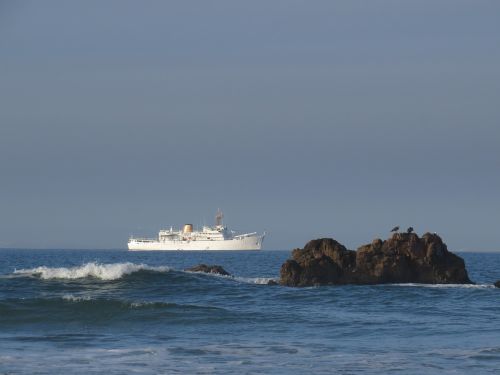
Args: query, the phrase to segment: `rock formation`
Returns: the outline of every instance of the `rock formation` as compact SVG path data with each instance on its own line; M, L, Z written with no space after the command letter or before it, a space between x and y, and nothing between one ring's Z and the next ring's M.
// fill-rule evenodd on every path
M495 287L500 288L500 279L498 282L497 280L494 284Z
M307 243L303 249L296 249L292 251L292 259L287 261L282 265L280 273L280 284L288 286L304 286L340 284L417 283L471 283L467 273L463 259L447 250L446 246L437 234L426 233L420 239L416 233L395 233L392 237L386 240L376 239L371 243L360 247L357 251L349 250L333 239L327 238L313 240Z
M196 272L210 273L215 274L219 274L225 276L231 276L224 268L218 265L210 265L200 264L195 266L194 266L185 270L185 271Z

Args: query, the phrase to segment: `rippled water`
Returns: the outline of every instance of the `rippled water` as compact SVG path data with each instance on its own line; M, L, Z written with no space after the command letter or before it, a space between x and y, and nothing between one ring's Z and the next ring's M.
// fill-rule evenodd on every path
M278 277L280 264L289 256L289 252L275 251L249 252L162 252L130 253L122 251L0 250L0 373L64 374L69 373L166 373L264 373L268 374L339 373L465 374L500 373L500 290L491 285L500 278L500 254L462 253L471 277L477 285L404 285L319 287L298 289L266 285L267 280ZM227 277L185 272L181 270L199 263L220 264L235 277Z

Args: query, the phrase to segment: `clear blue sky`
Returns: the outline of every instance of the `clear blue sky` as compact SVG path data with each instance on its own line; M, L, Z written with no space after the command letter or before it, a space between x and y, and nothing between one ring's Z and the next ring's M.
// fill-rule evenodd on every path
M441 233L451 250L500 251L500 1L354 1L45 1L0 1L0 247L124 248L129 234L154 235L159 228L172 225L211 223L217 207L224 209L227 224L236 230L269 230L265 249L286 249L302 246L309 239L330 235L353 249L377 236L384 238L394 225Z

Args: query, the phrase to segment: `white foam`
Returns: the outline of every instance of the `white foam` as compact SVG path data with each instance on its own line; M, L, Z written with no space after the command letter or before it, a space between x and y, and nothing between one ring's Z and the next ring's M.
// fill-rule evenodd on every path
M67 294L62 296L62 299L66 301L75 302L86 301L90 301L92 298L89 296L75 296L71 294Z
M235 280L240 281L246 283L255 284L266 285L271 281L277 282L278 281L274 278L257 277L253 278L247 277L235 277Z
M89 277L93 277L103 280L115 280L132 273L142 270L148 270L160 272L166 272L170 270L170 268L165 266L157 267L153 267L143 264L125 263L103 264L92 262L80 266L67 268L65 267L53 268L42 266L31 269L25 269L17 270L13 273L20 275L27 276L36 276L42 279L77 279Z
M255 277L241 277L230 275L224 275L217 273L208 273L200 271L185 271L183 272L189 273L205 275L213 277L225 279L232 280L245 283L254 284L259 284L266 285L271 281L276 281L277 283L277 278Z
M395 286L415 287L432 288L454 288L477 289L482 289L495 288L494 284L432 284L410 283L397 283L395 284L380 284L380 286L388 286L386 285Z

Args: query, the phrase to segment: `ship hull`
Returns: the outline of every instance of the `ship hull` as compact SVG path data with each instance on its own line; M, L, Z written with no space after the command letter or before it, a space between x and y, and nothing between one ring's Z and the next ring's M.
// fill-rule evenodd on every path
M257 250L261 250L264 235L255 235L253 236L246 236L237 238L222 240L179 240L167 241L147 240L131 239L128 243L128 249L131 251L220 251Z

